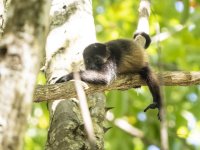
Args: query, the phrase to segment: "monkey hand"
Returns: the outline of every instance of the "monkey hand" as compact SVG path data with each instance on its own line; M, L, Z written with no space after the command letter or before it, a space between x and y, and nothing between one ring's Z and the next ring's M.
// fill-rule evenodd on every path
M162 121L161 120L160 107L161 106L157 103L155 102L147 106L144 110L144 112L145 112L150 109L156 109L157 107L158 111L158 115L157 113L158 120Z
M69 74L63 76L58 79L55 83L60 83L68 81L73 79L73 73L69 73Z

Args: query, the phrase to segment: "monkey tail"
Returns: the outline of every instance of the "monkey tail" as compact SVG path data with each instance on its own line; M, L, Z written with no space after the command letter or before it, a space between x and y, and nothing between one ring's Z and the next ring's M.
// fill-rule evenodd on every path
M153 109L158 108L160 111L162 101L161 100L161 96L160 87L158 83L157 79L152 72L149 66L147 66L143 68L142 69L140 72L140 76L141 76L143 80L145 80L152 95L153 99L153 104L151 104L143 111L147 111L149 109Z

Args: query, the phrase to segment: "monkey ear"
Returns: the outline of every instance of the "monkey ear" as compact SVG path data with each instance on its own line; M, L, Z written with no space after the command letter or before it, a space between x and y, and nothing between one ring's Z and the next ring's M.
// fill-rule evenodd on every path
M143 32L137 32L139 33L135 33L133 38L135 39L138 35L140 35L144 37L146 41L145 44L144 48L147 49L151 43L151 39L149 35L147 33Z

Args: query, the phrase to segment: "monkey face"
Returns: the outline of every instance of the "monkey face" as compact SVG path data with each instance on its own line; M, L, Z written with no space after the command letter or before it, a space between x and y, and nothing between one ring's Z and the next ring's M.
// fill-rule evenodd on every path
M85 64L86 70L101 70L104 64L106 63L109 56L108 51L107 53L106 45L104 44L99 43L95 43L93 44L92 44L85 48L84 52L83 53L84 62Z
M100 71L105 63L106 63L106 60L100 56L98 55L96 55L90 58L84 59L84 63L85 63L86 70L99 70Z

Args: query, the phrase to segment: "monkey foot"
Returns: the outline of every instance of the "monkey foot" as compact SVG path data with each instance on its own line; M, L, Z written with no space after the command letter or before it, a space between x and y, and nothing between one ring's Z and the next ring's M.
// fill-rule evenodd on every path
M157 103L153 103L149 105L144 109L144 113L145 112L149 109L154 109L159 108L158 104Z
M161 121L160 108L158 104L159 103L153 103L149 105L144 109L144 113L145 112L150 109L156 109L157 107L158 111L158 115L157 113L158 120L160 120Z

